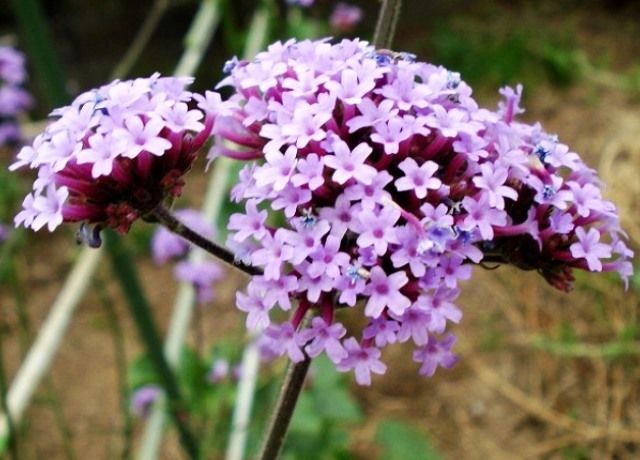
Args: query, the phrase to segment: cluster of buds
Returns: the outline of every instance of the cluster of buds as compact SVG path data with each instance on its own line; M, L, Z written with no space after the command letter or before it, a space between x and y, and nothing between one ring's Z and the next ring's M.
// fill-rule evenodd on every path
M480 108L459 75L439 66L418 62L409 54L377 50L360 40L290 42L273 44L252 61L229 61L221 87L231 86L233 93L226 101L217 92L206 92L207 116L215 118L211 158L221 155L247 161L231 197L246 209L230 218L230 244L244 262L263 269L264 273L253 277L245 293L238 293L238 307L247 313L247 327L261 333L264 353L274 356L286 354L295 362L325 352L340 371L354 370L358 383L370 384L371 373L383 373L386 367L380 360L381 349L391 343L413 341L421 374L431 376L438 366L449 367L457 360L451 351L455 336L446 333L447 324L460 322L462 314L456 304L460 281L470 279L472 264L505 263L541 273L552 285L568 291L574 268L592 271L618 271L625 281L631 273L631 252L625 244L614 204L602 198L598 176L572 151L540 127L515 121L520 109L521 88L501 90L505 99L496 112ZM347 330L339 318L353 310L367 318L363 330ZM306 325L301 319L312 316Z
M15 223L37 230L45 226L52 231L63 222L81 222L96 225L91 228L87 226L80 236L91 245L99 245L99 229L110 226L121 233L127 232L133 221L146 215L165 200L170 200L180 195L184 184L182 177L191 167L198 151L210 134L213 118L205 118L203 111L193 107L194 95L185 89L192 79L154 76L141 78L129 81L117 81L79 96L68 106L55 110L51 116L56 118L34 141L32 145L22 148L11 170L26 166L37 170L38 176L34 183L33 190L23 201L23 210L15 217Z
M32 106L32 98L23 86L27 78L24 55L11 46L0 46L0 146L19 141L21 137L19 126L17 122L16 117Z

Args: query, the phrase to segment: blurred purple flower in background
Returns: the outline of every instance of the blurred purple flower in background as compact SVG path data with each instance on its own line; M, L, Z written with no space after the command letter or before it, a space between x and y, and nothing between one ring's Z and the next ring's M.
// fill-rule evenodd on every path
M149 416L152 406L158 399L162 393L162 391L157 385L145 385L135 390L131 398L131 409L136 416L142 418L146 418Z
M174 276L180 281L192 284L196 291L197 299L200 304L206 304L212 301L215 296L213 285L224 277L224 269L215 261L210 259L198 262L194 262L186 259L190 248L189 242L166 228L159 225L156 230L151 241L152 256L157 265L173 261L177 261L174 271ZM212 224L198 211L190 209L183 209L175 212L175 216L183 223L203 236L210 239L215 238L215 230Z
M207 92L207 116L215 119L210 160L221 154L248 161L231 196L244 204L246 210L231 217L230 244L244 260L264 269L264 275L253 277L245 293L238 293L238 307L247 313L247 327L263 334L259 345L268 357L287 355L295 361L325 352L341 371L354 371L359 384L370 384L371 373L383 373L387 367L380 361L381 349L389 343L413 341L421 375L432 376L437 367L450 367L457 361L451 350L456 338L446 332L448 324L461 321L461 313L455 303L460 291L458 283L471 277L470 265L484 262L503 263L538 272L559 289L570 290L573 268L595 271L617 271L625 280L631 272L630 251L626 246L615 206L601 196L599 177L574 153L538 125L523 124L513 119L520 112L521 87L501 89L504 100L495 111L480 108L459 75L442 67L416 61L412 54L380 51L357 39L331 44L327 40L275 43L251 61L235 61L219 87L231 87L235 92L226 100L214 92ZM344 327L339 318L351 309L366 318L362 329ZM307 327L300 324L307 312L314 317ZM267 222L280 222L272 228Z
M11 228L8 226L4 224L0 223L0 244L4 243L9 237L11 233Z
M360 7L341 2L339 2L335 7L330 17L329 22L332 30L336 33L345 34L353 31L363 18L363 12Z
M303 7L307 7L312 6L315 0L286 0L287 3L291 5L298 5Z
M224 380L229 376L230 372L230 367L229 363L226 359L220 358L214 361L212 365L210 370L207 375L207 379L210 383L215 384L220 382Z
M0 46L0 146L20 141L21 136L20 129L16 118L23 113L33 105L33 101L30 95L23 87L27 78L26 68L24 55L11 46Z

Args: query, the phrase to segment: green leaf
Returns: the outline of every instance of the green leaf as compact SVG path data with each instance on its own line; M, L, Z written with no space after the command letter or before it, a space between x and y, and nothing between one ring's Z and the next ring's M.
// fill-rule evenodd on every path
M380 423L377 430L375 438L376 442L382 447L383 453L379 458L387 460L439 460L442 458L423 434L414 427L403 422L390 420L387 420Z
M152 383L157 384L157 375L154 367L150 359L147 355L141 355L134 360L129 366L127 374L129 388L135 389L145 385L152 384Z
M203 397L207 384L206 380L207 366L195 350L185 346L182 350L181 354L180 365L178 373L178 377L182 384L185 391L185 396L195 410L200 406L199 401Z
M7 451L9 444L9 435L0 437L0 455L4 455Z
M346 389L339 387L335 387L321 392L314 392L314 401L317 413L322 417L329 420L342 423L356 423L362 419L362 413L357 403L350 393Z
M308 393L303 393L299 398L291 423L291 432L299 433L310 436L312 440L320 431L322 426L322 419L317 411L316 405L313 396Z

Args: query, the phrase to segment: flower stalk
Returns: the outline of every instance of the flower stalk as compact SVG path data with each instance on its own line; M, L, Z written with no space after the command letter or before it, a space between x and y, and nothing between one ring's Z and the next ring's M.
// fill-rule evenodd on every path
M305 381L312 359L305 353L304 360L297 362L289 361L286 375L270 422L268 427L259 458L261 460L274 460L278 458L288 431L291 420ZM390 48L401 9L401 0L382 0L382 4L373 41L374 46L379 48L384 47Z
M275 409L267 430L267 435L265 438L259 458L261 460L272 460L277 459L287 433L297 402L302 390L306 376L310 367L311 359L305 355L305 359L296 363L290 361L288 365L287 372L280 392L278 398Z
M238 269L251 276L263 273L260 269L246 264L238 260L234 253L222 246L204 237L181 222L165 207L161 204L150 213L150 217L155 219L170 230L207 252L216 258Z

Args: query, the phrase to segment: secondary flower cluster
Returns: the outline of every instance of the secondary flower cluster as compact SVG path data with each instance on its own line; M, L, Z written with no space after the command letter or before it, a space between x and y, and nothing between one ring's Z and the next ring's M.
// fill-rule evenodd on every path
M151 241L153 259L158 264L163 264L173 260L177 261L174 272L175 278L182 282L192 284L196 292L198 303L205 304L211 302L215 296L213 285L224 277L224 271L216 261L212 260L191 261L184 258L189 254L190 245L186 240L164 227L158 227ZM175 212L175 216L184 224L206 238L213 239L215 231L211 223L207 221L200 212L188 208Z
M593 271L618 271L625 280L631 272L631 251L624 245L615 206L602 198L598 177L567 147L539 126L516 122L522 88L501 90L505 99L496 112L479 108L460 76L441 67L416 61L413 55L376 50L365 42L345 40L334 45L325 40L295 42L275 43L250 62L233 60L226 65L228 76L219 86L232 86L233 95L225 101L217 92L206 93L208 116L215 117L213 157L221 155L248 161L231 196L245 205L245 211L230 217L230 244L245 261L264 270L264 275L253 277L245 293L238 293L237 306L247 314L247 327L262 334L262 347L269 356L287 355L295 362L325 352L341 371L354 370L359 384L370 384L371 373L383 373L386 367L380 359L382 348L391 343L411 341L415 344L414 358L424 375L432 376L438 366L449 367L457 360L451 351L455 338L445 333L448 324L459 322L462 315L455 302L459 294L458 282L471 278L471 264L508 263L541 273L554 287L569 290L573 267ZM366 319L363 329L347 331L339 311L358 310ZM292 312L287 320L278 323L278 312Z
M20 130L17 122L16 117L32 106L32 98L23 86L27 78L24 55L11 46L0 46L0 146L20 140Z
M183 185L182 176L190 169L198 150L209 136L213 120L205 117L201 110L192 108L193 94L185 89L192 79L154 76L128 81L118 81L80 95L68 106L55 110L51 115L56 118L34 141L32 146L26 146L18 153L18 157L11 170L26 166L37 170L38 176L34 183L33 190L23 201L23 210L15 217L15 223L36 230L46 226L52 231L63 222L85 222L98 225L93 229L82 234L89 244L99 244L97 233L101 227L112 227L122 233L127 232L132 222L149 212L164 200L180 195Z

